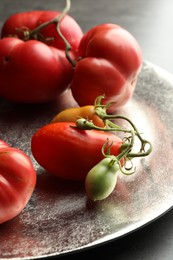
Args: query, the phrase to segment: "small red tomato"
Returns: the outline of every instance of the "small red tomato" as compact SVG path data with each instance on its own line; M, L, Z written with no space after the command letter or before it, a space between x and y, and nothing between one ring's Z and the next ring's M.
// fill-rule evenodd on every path
M104 158L104 157L101 151L103 144L107 142L107 138L108 139L113 142L111 150L111 154L118 155L121 151L122 140L115 135L110 133L105 132L96 130L80 130L76 128L74 123L63 122L59 122L51 124L42 127L32 137L31 147L33 155L38 163L50 173L67 180L72 180L85 181L86 176L90 169Z
M23 152L17 148L13 148L9 146L4 142L0 140L0 224L1 224L17 216L24 209L31 197L35 187L36 183L36 173L34 169L33 165L29 157Z

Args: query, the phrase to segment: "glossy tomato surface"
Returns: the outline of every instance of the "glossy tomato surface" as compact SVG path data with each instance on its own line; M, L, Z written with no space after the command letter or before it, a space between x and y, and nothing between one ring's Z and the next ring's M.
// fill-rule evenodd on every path
M122 144L122 140L117 137L116 135L107 133L102 131L92 130L80 130L76 128L74 123L68 122L59 122L51 124L42 127L33 135L31 145L33 155L38 163L50 173L64 179L84 181L87 174L89 170L103 158L101 150L104 143L108 140L113 141L113 145L111 151L114 155L118 155Z
M17 216L24 209L31 197L33 193L36 183L36 173L34 169L33 165L29 157L23 152L17 148L13 148L9 146L4 142L0 140L0 224L1 224Z
M102 24L94 27L84 34L79 46L79 58L74 71L74 76L71 85L72 93L77 103L81 106L93 104L95 99L100 95L105 95L104 103L113 102L113 106L110 107L110 110L115 110L124 105L130 100L135 89L138 76L142 63L142 52L139 44L135 38L128 31L116 24Z
M17 13L10 16L4 23L1 30L0 51L0 96L2 96L8 100L19 103L46 103L54 100L68 88L73 76L73 70L72 65L66 56L66 46L62 38L57 30L57 23L51 21L56 21L61 14L62 13L50 10L44 11L34 11ZM75 60L76 54L83 33L77 22L70 15L66 15L60 20L59 25L61 33L72 48L69 53L70 60Z

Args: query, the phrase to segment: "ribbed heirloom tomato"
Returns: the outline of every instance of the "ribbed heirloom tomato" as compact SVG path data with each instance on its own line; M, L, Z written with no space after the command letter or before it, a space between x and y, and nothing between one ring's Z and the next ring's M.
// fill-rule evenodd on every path
M56 97L66 90L73 76L73 69L65 54L65 43L61 38L57 31L57 18L60 14L59 12L49 11L31 11L12 15L4 24L2 28L0 44L0 95L11 101L26 103L40 103L49 102L56 99ZM71 46L71 50L69 53L72 59L75 59L76 51L83 33L80 27L72 17L67 15L59 22L59 26L62 33ZM44 24L51 21L51 24L46 25Z
M17 216L23 210L30 199L34 190L36 183L36 173L34 169L33 165L29 157L25 153L18 149L10 147L8 144L0 140L0 224L1 224Z
M94 27L84 34L84 35L80 42L78 56L79 58L74 71L73 79L71 85L72 94L79 105L81 106L93 104L96 97L100 95L105 95L104 103L113 102L113 104L109 110L114 111L118 108L124 105L131 99L137 82L137 78L141 68L142 62L142 54L140 46L134 37L125 29L115 24L102 24Z
M49 124L41 128L34 134L32 138L31 147L33 155L38 163L50 173L64 179L71 180L84 181L89 170L100 161L104 158L104 157L101 151L103 144L107 142L107 139L114 142L111 149L111 154L117 155L120 153L122 142L116 135L109 133L101 131L95 130L80 130L76 128L76 124L67 122L56 122L58 123Z

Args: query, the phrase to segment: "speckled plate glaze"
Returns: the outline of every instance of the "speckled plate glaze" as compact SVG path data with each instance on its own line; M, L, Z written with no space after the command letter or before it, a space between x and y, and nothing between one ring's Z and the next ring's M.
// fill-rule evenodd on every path
M117 239L134 231L151 222L169 210L173 205L173 149L172 145L173 141L173 77L163 70L156 66L146 61L144 61L133 98L120 112L129 116L136 124L138 128L153 144L153 152L149 157L135 160L136 172L130 176L125 176L119 175L117 185L114 191L106 200L94 203L91 203L87 198L82 183L71 182L60 180L46 173L42 168L38 166L31 154L30 147L30 141L33 134L38 128L48 123L58 111L69 106L76 106L75 102L71 98L70 93L66 93L61 99L53 104L28 106L30 105L16 105L8 103L1 99L0 104L0 138L12 145L25 151L32 159L38 174L37 185L32 197L27 206L20 215L10 221L0 225L0 259L34 259L47 258L55 256L59 256L89 248L114 239Z

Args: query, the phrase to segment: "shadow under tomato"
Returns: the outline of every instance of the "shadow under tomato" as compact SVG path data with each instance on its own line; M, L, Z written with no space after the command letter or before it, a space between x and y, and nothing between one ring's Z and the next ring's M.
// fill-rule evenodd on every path
M84 185L84 183L82 182L66 180L64 180L56 176L50 174L45 170L42 170L38 171L36 188L36 192L40 193L45 193L51 195L49 194L60 196L68 196L75 193L77 195L81 194L85 194Z
M49 102L43 103L21 103L11 102L1 97L0 98L0 115L1 119L4 119L9 120L7 119L15 120L20 118L23 120L29 120L28 116L31 117L31 120L35 119L33 118L38 118L37 119L41 116L43 116L51 119L60 111L70 107L74 107L78 106L73 97L70 90L67 91L63 93L54 100Z

